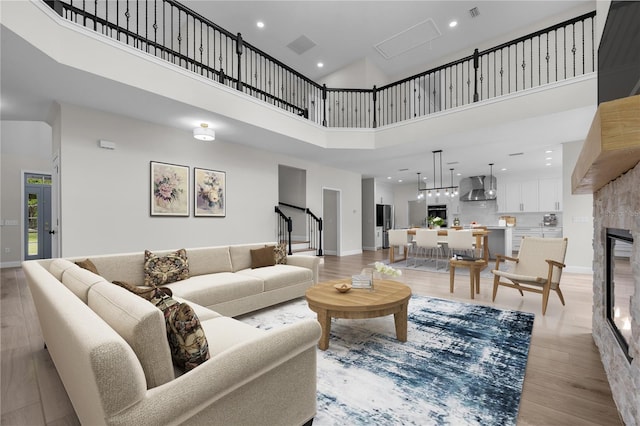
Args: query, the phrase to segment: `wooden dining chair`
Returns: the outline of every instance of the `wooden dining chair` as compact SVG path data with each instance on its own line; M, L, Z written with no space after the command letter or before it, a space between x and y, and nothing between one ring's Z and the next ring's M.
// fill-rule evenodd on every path
M402 260L407 261L408 257L408 252L412 244L408 240L408 231L405 229L393 229L388 231L389 247L390 253L389 260L390 264L395 263L395 248L399 247L401 252L403 252L404 256Z
M418 256L423 251L425 255L425 259L427 259L427 254L430 254L431 259L436 261L435 262L436 271L438 268L438 264L442 250L442 245L438 241L438 230L422 229L417 229L415 237L415 243L414 266L417 266Z

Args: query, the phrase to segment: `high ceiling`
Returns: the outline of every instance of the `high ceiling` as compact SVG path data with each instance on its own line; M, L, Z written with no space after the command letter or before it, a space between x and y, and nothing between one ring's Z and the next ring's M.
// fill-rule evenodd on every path
M251 1L185 1L186 5L229 31L242 33L244 40L275 57L305 75L317 81L355 62L366 60L392 81L470 53L475 47L484 48L539 29L541 21L561 21L595 8L595 1L572 1ZM545 167L545 150L555 151L552 167L561 167L561 143L578 139L591 119L595 107L571 112L559 119L553 116L503 123L490 129L454 131L427 146L419 146L415 143L401 144L391 149L379 149L366 151L321 149L273 135L261 134L259 130L237 122L222 124L231 130L226 134L219 132L220 139L247 144L260 139L261 148L282 152L378 178L415 179L415 172L430 164L431 149L448 146L445 160L475 165L461 172L466 175L486 173L495 152L527 151L531 156L509 158L502 167L517 170ZM203 115L194 107L174 104L165 98L57 64L14 34L2 27L1 74L2 120L45 120L52 101L74 103L177 127L184 127L184 114ZM427 21L429 32L436 28L441 34L430 42L422 43L414 38L415 47L408 50L402 43L393 46L393 37ZM316 45L300 55L287 46L302 36ZM386 53L407 51L385 59L375 45L392 40L382 47ZM478 7L479 16L472 19L469 11ZM450 29L448 23L454 19L458 21L457 27ZM260 19L265 25L261 30L255 25ZM132 100L125 105L121 102L122 96ZM514 132L520 135L517 141L512 140ZM321 60L323 68L315 66Z
M315 81L358 60L367 59L389 77L395 80L426 70L425 64L441 64L442 59L459 52L469 55L481 44L496 40L500 43L506 41L503 35L518 32L522 35L540 29L536 24L549 19L560 21L576 15L567 11L590 4L595 8L595 2L582 0L560 1L529 0L507 1L490 1L486 0L466 1L453 0L439 1L213 1L189 0L182 3L229 31L242 34L243 39ZM394 56L387 59L374 47L425 22L428 22L429 28L418 29L405 43L393 50ZM287 45L304 36L315 45L299 55ZM478 16L471 18L470 10L476 8ZM453 19L459 24L453 28L448 27ZM265 24L263 28L256 27L259 20ZM317 68L317 62L323 62L324 68Z

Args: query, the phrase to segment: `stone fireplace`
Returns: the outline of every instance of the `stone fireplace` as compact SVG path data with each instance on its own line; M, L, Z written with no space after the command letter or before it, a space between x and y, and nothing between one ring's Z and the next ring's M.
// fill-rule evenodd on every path
M616 404L625 424L640 424L640 246L640 164L594 193L594 240L593 325L593 336L600 353ZM607 229L620 229L629 231L633 239L630 256L631 276L633 291L628 308L631 319L627 354L623 348L607 319L607 296L606 279L607 261L606 257Z
M593 245L594 254L592 334L600 355L616 405L623 421L628 425L640 425L640 94L605 102L601 102L572 174L572 194L593 193L594 232ZM607 270L614 271L614 293L608 292ZM611 303L607 296L614 296ZM611 239L617 240L612 247Z

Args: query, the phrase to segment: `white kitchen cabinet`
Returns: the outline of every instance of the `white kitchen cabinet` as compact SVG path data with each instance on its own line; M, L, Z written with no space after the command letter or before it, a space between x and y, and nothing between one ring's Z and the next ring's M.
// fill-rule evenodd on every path
M544 212L553 212L562 210L562 179L539 179L539 211Z
M501 182L498 182L497 187L496 199L497 207L497 211L501 213L502 212L507 212L506 207L506 184Z
M450 217L449 222L451 225L454 215L459 215L460 213L460 201L459 196L455 196L455 197L450 198L449 202L448 213Z
M383 247L383 227L376 227L375 236L375 244L376 250Z
M529 180L527 181L519 181L507 182L503 185L498 186L498 197L504 200L498 204L499 211L508 213L515 212L539 212L538 193L538 180ZM500 197L500 190L502 190L502 196Z
M562 227L544 227L538 226L536 227L515 227L513 231L513 238L512 242L513 246L513 251L519 251L520 244L523 237L532 237L555 238L561 238L563 235L563 231Z
M542 237L542 231L541 227L515 227L513 231L513 238L512 242L514 247L512 247L513 251L519 251L520 244L523 237Z
M542 237L545 238L562 238L563 234L563 230L562 227L542 227Z

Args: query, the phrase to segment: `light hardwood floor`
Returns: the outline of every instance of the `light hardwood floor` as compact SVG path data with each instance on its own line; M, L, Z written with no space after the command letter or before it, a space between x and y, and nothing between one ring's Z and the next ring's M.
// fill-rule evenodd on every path
M495 304L491 300L491 279L481 277L481 290L474 300L470 301L468 276L457 276L454 294L449 293L449 274L405 271L403 281L410 286L414 294L444 298L530 312L536 315L519 414L518 425L622 425L617 412L597 349L591 336L592 276L564 273L562 287L567 305L563 307L555 294L551 294L547 314L541 316L541 301L539 295L526 293L522 298L516 290L500 288ZM50 358L44 347L39 325L26 281L20 267L1 270L1 425L75 425L79 423ZM321 281L353 275L370 263L387 257L386 249L357 255L341 257L327 256L320 268Z

